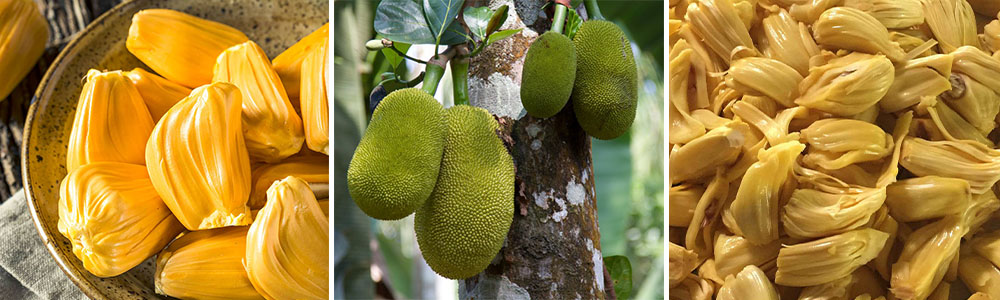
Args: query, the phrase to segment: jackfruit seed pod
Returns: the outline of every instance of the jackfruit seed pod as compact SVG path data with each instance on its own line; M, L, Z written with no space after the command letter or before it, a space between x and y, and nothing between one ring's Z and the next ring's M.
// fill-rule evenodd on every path
M896 259L895 255L892 251L897 237L899 235L900 227L899 223L889 214L885 205L872 215L870 226L873 229L888 233L889 237L886 242L883 248L873 260L868 265L876 271L882 279L888 281L891 277L891 264Z
M813 24L818 20L823 12L833 7L841 5L845 0L802 0L800 1L796 1L788 6L791 16L798 21L807 24Z
M5 99L24 77L29 73L43 53L49 36L48 23L39 11L33 0L9 0L0 2L0 64L4 69L4 75L0 80L0 99Z
M253 169L251 182L253 186L247 205L252 209L258 209L264 206L266 202L266 191L274 182L289 176L294 176L304 180L311 184L329 183L329 157L324 155L315 155L311 156L294 156L279 163L275 164L266 164Z
M104 161L129 163L141 165L145 163L143 156L146 141L149 137L154 125L146 106L137 90L121 71L103 72L91 69L87 74L85 83L78 102L68 145L66 167L68 173L85 164Z
M887 92L893 81L895 70L892 63L882 55L871 55L860 53L853 53L846 56L834 59L824 65L810 69L810 73L799 85L800 97L794 103L810 108L840 116L851 116L862 112L878 102Z
M891 154L893 147L893 138L876 125L862 121L850 119L836 119L831 118L817 121L801 131L802 138L811 145L807 157L813 157L812 161L826 169L840 169L855 163L877 160Z
M154 122L159 120L173 105L190 94L191 89L170 81L155 74L148 72L141 68L137 68L125 73L136 88L139 94L144 101Z
M735 57L754 56L758 53L748 32L731 0L704 0L689 4L685 18L692 26L695 33L703 39L709 48L727 64ZM748 52L744 54L737 54L741 52Z
M968 233L964 236L968 238L977 232L987 221L991 219L993 214L1000 208L1000 200L993 191L980 194L973 194L967 209L964 212L964 223L968 229Z
M265 299L253 288L243 264L246 252L248 226L236 226L206 230L186 232L175 240L157 256L154 282L157 293L183 299Z
M75 169L61 182L58 209L59 218L58 225L59 232L71 241L73 252L91 274L105 278L119 275L138 265L157 253L184 229L157 194L143 166L117 162L95 162Z
M758 0L733 0L733 4L741 21L743 22L745 29L746 27L749 31L756 21L760 21L757 17L756 11L757 5Z
M902 144L900 164L912 173L918 176L937 175L935 176L958 178L968 181L972 189L972 193L977 194L989 191L993 184L1000 180L1000 153L981 144L974 142L948 141L928 141L920 138L906 137Z
M982 35L981 40L985 49L991 52L997 52L1000 48L1000 20L994 20L984 26Z
M953 72L967 75L972 79L985 85L995 92L1000 93L1000 61L987 53L977 48L970 46L963 46L953 51L954 59Z
M778 60L797 70L802 76L809 75L809 57L819 54L820 50L809 31L804 25L794 20L785 9L780 9L777 13L773 12L762 20L762 26L765 38L759 42L761 50L767 57Z
M192 89L212 82L213 69L217 56L230 47L249 40L241 31L224 24L200 18L177 11L166 9L146 9L134 14L126 42L126 49L157 73L171 81Z
M671 165L669 172L671 183L687 182L704 178L713 174L716 168L729 165L736 161L742 151L744 141L748 138L745 133L750 130L747 124L740 122L732 122L725 126L714 129L671 152L669 158Z
M148 172L156 190L173 213L190 231L229 226L247 225L251 223L250 209L246 206L251 187L251 177L250 164L241 129L241 95L237 87L228 83L219 82L194 89L191 95L179 102L164 115L153 130L146 147L146 160Z
M757 156L758 162L754 163L746 172L742 180L735 199L729 208L739 234L754 244L765 244L778 239L778 230L779 190L784 185L790 174L797 158L806 146L796 141L789 141L758 152Z
M885 189L878 189L867 189L859 193L831 193L810 189L798 189L794 191L784 208L782 216L783 227L790 236L800 238L811 238L822 237L849 231L868 224L873 213L881 207L887 197Z
M300 151L304 139L302 121L292 106L277 74L273 69L266 55L260 47L251 40L226 49L219 57L215 64L213 82L228 82L240 89L243 101L242 126L245 142L251 159L271 163L279 161Z
M899 45L889 40L889 34L885 26L880 23L875 17L855 8L845 7L835 7L825 11L813 25L813 33L818 44L827 49L834 50L843 49L875 54L883 54L891 60L897 62L904 60L905 54Z
M925 40L919 37L898 31L890 31L890 41L897 43L902 48L904 52L909 53L919 48L924 50L917 53L915 57L923 57L937 54L933 47L925 49Z
M705 191L705 188L700 186L687 184L678 185L670 187L669 192L668 210L669 214L669 226L684 227L689 226L692 217L699 200Z
M768 300L779 300L778 295L774 287L766 275L757 267L753 265L748 265L740 272L734 276L727 277L724 284L720 288L716 299L721 300L753 299Z
M882 25L888 28L906 28L924 23L924 19L923 8L918 0L849 0L845 2L845 6L857 9L865 12L869 14L879 21Z
M709 281L693 274L687 274L687 277L675 287L669 289L669 300L712 300L715 290L712 283Z
M886 287L882 286L881 281L873 271L865 266L858 268L848 276L823 284L803 288L798 298L801 300L857 300L864 295L871 297L880 297L885 295Z
M311 150L329 155L329 102L327 86L327 80L330 71L329 64L328 41L324 41L322 45L315 48L307 55L302 64L301 89L299 102L304 130L306 146Z
M974 253L965 253L963 250L959 264L959 277L968 288L976 294L969 298L971 300L980 295L979 297L986 296L983 300L994 299L1000 298L1000 269L984 258Z
M904 241L903 247L897 262L892 265L892 277L890 281L891 291L894 296L900 299L924 299L931 293L933 288L942 280L953 258L957 253L961 239L967 230L960 217L953 217L949 216L923 226L910 234Z
M944 53L949 53L962 46L970 46L979 47L979 41L976 28L976 21L974 13L968 2L961 0L920 0L924 13L926 23L935 37Z
M329 23L327 23L306 36L281 53L271 61L273 68L280 78L289 98L294 99L299 98L300 92L300 77L302 73L301 69L306 56L316 48L327 42L329 37ZM294 106L296 101L292 100Z
M251 283L260 294L269 299L325 299L329 293L329 257L328 253L329 233L329 221L322 211L307 182L298 178L290 176L273 184L267 191L268 202L257 215L247 234L244 265Z
M671 47L669 55L669 79L671 83L669 87L669 121L670 126L668 131L670 144L685 144L705 133L706 127L690 115L692 109L689 97L689 90L695 82L691 77L693 70L693 57L696 51L682 38Z
M669 287L671 288L675 287L679 284L698 266L699 262L697 255L692 251L671 242L669 244L668 262L669 264Z
M941 102L936 98L927 97L917 108L920 109L924 106L935 126L947 140L969 140L981 143L991 148L995 145L986 135L949 107L949 105Z
M717 273L721 278L725 278L731 275L735 275L746 266L754 265L759 267L766 272L770 273L776 270L776 260L778 253L782 246L781 241L776 240L764 245L754 245L741 236L734 235L723 234L717 235L714 247L715 269Z
M890 207L889 211L894 219L905 222L910 222L933 219L950 215L958 216L963 213L971 200L972 195L969 183L962 179L933 176L924 176L897 181L886 188L886 204Z
M746 94L767 96L786 107L795 107L794 101L798 96L798 84L804 79L796 70L775 59L756 57L748 57L733 61L726 75L725 81L728 86L742 93Z
M968 244L970 249L977 254L990 261L994 265L1000 264L1000 231L994 231L976 235Z
M778 270L775 276L775 283L786 286L801 287L823 284L849 275L859 267L870 261L879 253L889 236L888 234L871 228L863 228L808 242L796 244L784 247L779 252L777 263Z
M948 54L937 54L907 61L895 71L894 79L887 93L878 103L879 108L884 112L897 112L920 102L923 97L935 97L947 91L952 89L950 79L952 68L953 56Z

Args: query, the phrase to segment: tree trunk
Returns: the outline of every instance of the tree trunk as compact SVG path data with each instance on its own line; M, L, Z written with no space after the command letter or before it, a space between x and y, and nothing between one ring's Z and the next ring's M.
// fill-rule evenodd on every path
M522 32L488 47L470 62L470 104L485 108L497 116L503 130L501 134L511 152L516 167L514 219L503 248L488 268L476 276L459 282L459 297L465 299L604 299L606 287L598 224L590 139L576 121L570 103L554 117L539 119L524 115L519 96L521 72L525 54L532 40L550 27L550 20L540 12L545 0L489 0L469 4L474 6L487 5L493 9L508 4L510 15L502 29L525 28Z

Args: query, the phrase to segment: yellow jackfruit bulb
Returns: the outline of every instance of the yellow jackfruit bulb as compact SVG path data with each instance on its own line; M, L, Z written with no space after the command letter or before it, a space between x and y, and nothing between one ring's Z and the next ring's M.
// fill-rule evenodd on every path
M991 52L995 52L1000 50L1000 20L994 20L984 26L981 38L981 42L983 42L985 49Z
M238 30L224 24L200 18L174 10L164 9L146 9L134 14L126 43L127 50L156 72L169 80L191 88L211 83L213 74L212 68L218 56L228 48L247 41L248 37Z
M251 185L250 164L241 129L241 109L242 97L237 87L228 83L219 82L194 89L191 95L178 103L165 114L154 129L146 147L146 158L147 168L154 186L174 215L191 231L229 226L247 225L251 223L250 211L246 204L250 193Z
M266 202L266 192L273 182L284 178L288 176L294 176L310 183L329 183L329 156L316 155L310 156L293 157L276 164L266 164L255 168L252 172L252 180L253 188L250 194L250 199L247 205L252 209L258 209L264 206Z
M961 239L967 230L960 217L946 217L932 223L925 225L913 232L905 239L902 251L897 261L892 266L892 275L890 283L890 289L894 296L900 299L924 299L931 293L933 288L942 280L953 258L957 254Z
M302 121L291 104L280 80L262 49L251 40L227 49L219 55L215 65L213 81L233 83L242 93L243 119L242 127L246 145L251 159L273 163L299 152L304 140Z
M952 84L950 80L954 55L942 54L936 54L907 61L896 70L893 81L887 93L878 103L879 108L884 112L897 112L917 104L925 97L936 97L941 94L952 89Z
M786 2L791 2L787 6L792 17L796 20L805 24L813 24L818 20L823 12L835 6L841 5L845 0L789 0Z
M822 237L849 231L866 225L873 213L881 207L886 198L885 189L867 189L859 193L830 193L809 189L797 189L792 194L788 202L784 207L782 217L783 227L790 236L801 238L810 238Z
M798 84L804 79L796 70L778 60L768 58L748 57L733 61L725 77L728 86L744 94L767 96L786 107L795 107L794 101L798 96Z
M745 267L750 265L754 265L759 267L766 272L773 272L776 268L776 260L778 253L782 246L780 241L776 240L764 245L754 245L742 237L734 235L720 234L716 237L713 254L715 259L715 269L719 276L723 278L736 274Z
M773 12L761 21L764 34L764 38L758 42L761 50L767 57L781 61L799 72L803 76L808 75L809 59L814 55L819 54L820 50L809 31L804 25L794 20L785 9L781 9L777 12Z
M796 104L840 116L851 116L861 113L877 103L888 91L894 79L894 67L890 60L881 55L872 55L860 53L853 53L843 57L832 59L829 63L810 69L810 74L799 84L800 98L794 100Z
M148 72L141 68L136 68L126 73L126 74L138 91L145 103L153 120L157 121L176 103L190 94L191 89L170 81L153 73Z
M875 258L885 244L889 234L870 228L863 228L809 242L791 245L783 248L779 251L777 262L777 272L775 276L775 283L786 286L802 287L827 283L848 276L858 268Z
M726 213L731 213L739 234L751 242L758 245L768 243L778 238L779 201L780 189L789 178L797 158L806 146L796 141L788 141L757 152L758 162L751 165L744 175L735 198Z
M291 98L299 98L300 92L299 88L300 82L301 67L305 58L315 47L319 47L322 43L326 43L329 37L329 22L301 39L272 60L273 67L281 79L288 95Z
M990 220L995 212L1000 208L1000 198L999 200L994 192L987 192L980 194L973 194L967 209L964 212L964 222L969 230L965 237L968 238L973 234L980 230L983 224Z
M935 176L958 178L968 181L974 194L986 193L1000 178L1000 151L991 149L986 146L976 142L946 141L928 141L920 138L906 137L902 143L900 165L918 176L937 175Z
M733 57L754 56L758 53L751 38L748 30L741 20L732 0L708 0L704 1L697 1L689 4L685 18L691 25L697 35L703 38L708 47L728 64ZM747 55L739 55L740 52L747 52Z
M923 8L926 23L938 42L941 49L944 53L949 53L962 46L970 46L979 47L979 40L977 35L976 20L974 13L969 3L963 0L920 0Z
M988 300L991 299L1000 299L1000 268L993 264L988 260L974 253L965 253L963 249L959 262L959 277L971 291L977 293L968 299L974 299L975 295L980 295L978 299Z
M987 133L981 131L955 111L947 104L941 102L936 98L927 97L918 108L918 109L926 103L926 109L934 124L942 135L948 135L952 136L944 139L955 140L970 140L981 143L992 148L995 144L987 137ZM994 105L992 104L986 103L986 105Z
M691 220L695 212L696 207L699 200L705 191L704 187L692 185L679 185L670 187L669 194L668 210L669 214L669 226L685 227L689 226Z
M895 43L890 41L888 32L885 26L874 17L858 9L847 7L836 7L824 11L817 21L813 25L813 33L818 44L828 49L833 50L843 49L863 52L873 54L881 54L893 61L904 61L905 52Z
M890 207L889 212L897 221L910 222L933 219L950 215L957 216L962 214L972 197L971 190L968 182L962 179L933 176L924 176L897 181L886 188L886 198L885 203Z
M121 162L143 165L145 144L153 129L154 123L142 98L137 90L121 71L104 72L89 70L79 99L68 144L66 168L68 173L85 164L104 161Z
M5 99L10 93L29 72L35 66L35 62L42 56L49 35L48 23L38 9L34 1L26 0L7 0L0 2L0 64L4 69L4 74L0 79L0 100Z
M670 126L668 130L670 144L684 144L704 134L706 130L705 126L691 115L692 106L689 100L689 88L698 81L691 76L696 53L686 41L682 39L672 46L669 55L669 72L668 77L671 83L669 87L669 114Z
M954 62L953 71L957 73L964 74L988 87L995 92L1000 93L1000 59L994 58L984 51L972 46L964 46L958 48L951 53L954 57Z
M906 28L924 23L924 18L923 9L919 0L849 0L845 2L845 6L861 10L866 12L871 15L887 28Z
M671 242L669 245L669 251L668 255L669 263L669 286L672 288L678 285L682 281L698 266L699 262L697 255L692 251Z
M258 214L250 227L247 237L246 257L244 263L250 280L257 291L267 299L326 299L328 295L329 256L328 252L329 232L329 223L306 181L291 176L274 183L268 190L268 202Z
M669 289L669 300L709 300L713 299L715 289L713 285L710 281L693 274L688 274L678 286Z
M669 172L671 174L670 179L672 183L691 181L707 177L714 173L716 168L729 165L736 161L740 154L745 140L749 138L746 134L750 129L747 124L734 122L722 127L716 128L671 152L669 158L671 164Z
M303 61L301 69L301 89L299 102L304 130L306 146L311 150L329 155L329 94L327 88L327 80L330 71L329 64L328 41L324 41L322 45L312 49Z
M779 300L778 295L774 287L768 278L761 269L753 265L748 265L740 272L734 276L727 277L724 284L719 289L718 294L716 299L721 300L756 299L763 300Z
M969 248L977 254L988 260L995 265L1000 264L1000 231L996 231L992 232L989 232L977 235L969 242Z
M265 299L253 288L243 264L246 252L248 226L236 226L216 229L188 232L180 236L158 255L156 261L156 269L154 280L157 293L183 299Z
M801 300L850 300L871 299L871 297L879 297L885 295L886 287L882 286L881 281L868 267L862 266L848 276L829 282L804 288L798 297Z
M838 119L832 118L817 121L801 131L801 136L811 146L807 157L823 168L833 170L842 168L855 163L878 160L892 153L894 144L890 135L886 133L879 127L873 124L862 121L850 119Z
M925 40L920 37L914 36L903 32L897 31L890 31L890 40L897 43L904 51L908 53L915 50L919 47L925 47ZM922 57L931 55L936 54L933 47L931 47L917 53L915 57Z
M157 194L143 166L117 162L97 162L82 166L69 173L60 185L59 214L58 228L60 233L71 241L74 254L83 262L83 266L92 274L99 277L117 276L136 266L157 253L184 229Z

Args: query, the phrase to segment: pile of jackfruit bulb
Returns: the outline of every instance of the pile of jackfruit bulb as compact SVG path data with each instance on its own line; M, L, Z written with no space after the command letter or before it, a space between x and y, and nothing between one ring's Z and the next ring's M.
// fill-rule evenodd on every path
M327 24L316 30L270 61L260 46L231 26L167 9L147 9L134 14L126 43L127 50L156 73L137 68L130 71L89 71L80 95L70 135L66 164L68 174L60 184L58 230L71 241L73 252L87 271L98 277L116 277L155 255L155 292L183 299L325 299L328 294L328 200L320 187L328 184L328 102L325 82L329 69Z
M821 1L749 0L670 0L669 37L669 145L670 299L967 299L1000 299L1000 223L997 218L1000 165L997 125L1000 108L1000 2L955 0L845 0Z

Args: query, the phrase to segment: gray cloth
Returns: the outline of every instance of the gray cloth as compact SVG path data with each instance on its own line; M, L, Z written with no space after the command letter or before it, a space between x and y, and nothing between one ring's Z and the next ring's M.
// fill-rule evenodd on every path
M87 299L77 287L58 266L43 244L34 225L22 189L0 206L0 298L7 299Z

